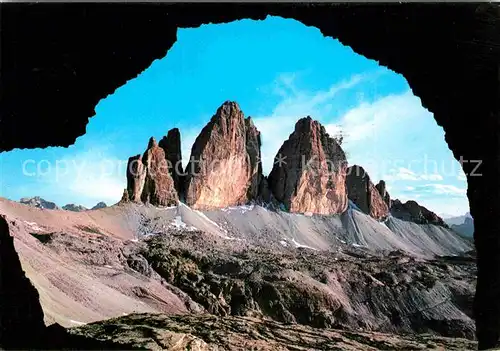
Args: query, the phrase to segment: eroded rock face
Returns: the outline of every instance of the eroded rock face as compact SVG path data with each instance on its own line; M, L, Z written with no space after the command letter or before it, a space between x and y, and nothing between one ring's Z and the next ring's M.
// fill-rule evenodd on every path
M348 168L346 180L348 195L349 199L357 205L359 209L376 219L383 219L388 215L389 209L386 203L377 189L371 181L368 174L361 166L355 165ZM385 183L384 185L384 191L385 189Z
M177 204L178 200L177 192L175 189L174 182L171 176L170 176L168 164L163 149L159 147L155 139L151 138L147 149L142 158L146 171L143 190L141 196L141 201L158 206L168 206Z
M380 195L387 206L389 209L390 207L391 201L390 196L386 188L386 185L384 180L380 180L378 184L375 186L377 189Z
M332 214L344 212L347 207L347 194L345 184L345 176L347 165L346 157L342 149L335 139L331 138L320 123L311 119L311 117L301 118L296 124L294 131L284 143L278 152L273 168L268 178L269 186L276 200L280 202L291 212L304 213L308 212L318 214Z
M132 156L129 160L127 170L127 190L128 196L123 196L121 201L128 201L149 203L156 206L168 206L177 204L178 198L173 179L170 175L168 165L163 148L159 147L155 139L151 137L146 152L142 155Z
M184 191L184 180L182 162L181 143L181 139L180 132L178 128L174 128L168 131L167 136L163 137L158 144L164 151L168 166L170 174L174 182L175 189L181 198Z
M260 133L255 126L250 116L245 120L246 138L246 149L249 160L250 168L251 172L250 179L250 184L247 191L247 199L256 199L259 194L259 186L263 179L262 171L261 154L261 142Z
M192 147L191 157L186 169L187 176L186 183L186 203L193 208L202 209L220 208L235 205L244 204L254 199L258 191L258 186L261 176L261 168L257 161L260 156L260 134L254 126L250 119L245 120L244 115L237 103L226 101L217 111L210 121L203 129Z
M400 200L396 199L391 202L391 206L390 211L393 216L400 219L408 221L412 221L416 223L423 224L433 224L449 228L443 219L433 212L424 207L419 205L416 201L410 200L403 204Z
M144 164L143 164L141 155L137 155L129 158L127 168L127 192L128 194L127 199L134 202L141 202L141 195L144 187L144 183L146 174L146 170Z

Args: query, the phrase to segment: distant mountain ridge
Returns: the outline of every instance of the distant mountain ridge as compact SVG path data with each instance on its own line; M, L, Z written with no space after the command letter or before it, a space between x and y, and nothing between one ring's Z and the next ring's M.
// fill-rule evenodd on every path
M19 202L26 205L37 208L54 210L61 209L53 202L47 201L38 196L34 196L36 197L29 197L21 198Z
M469 238L473 238L474 228L474 222L472 217L468 211L465 215L450 218L444 219L450 226L452 230L465 237Z
M61 208L54 203L55 202L48 201L44 199L39 196L35 196L33 197L25 197L20 199L19 203L32 207L43 209L56 210L64 210L68 211L77 212L87 211L89 209L81 205L71 204L65 205ZM101 209L107 207L106 203L100 202L91 208L91 210Z

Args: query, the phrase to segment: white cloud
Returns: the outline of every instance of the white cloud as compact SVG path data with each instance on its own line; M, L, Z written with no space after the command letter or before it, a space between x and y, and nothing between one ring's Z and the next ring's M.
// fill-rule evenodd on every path
M398 170L391 169L388 174L382 176L383 179L387 181L395 181L399 180L408 181L418 181L422 180L433 181L440 181L444 179L441 175L436 173L434 174L417 174L409 169L402 167L401 166Z
M457 180L462 181L466 181L467 179L465 174L460 168L460 170L457 176Z
M329 103L339 92L351 89L363 82L373 77L378 73L362 75L355 75L348 79L332 85L329 89L322 91L311 92L299 90L295 85L296 74L282 74L275 80L275 93L282 97L282 101L277 104L270 115L266 116L254 116L254 122L256 126L261 133L262 147L262 160L264 173L269 173L272 168L274 158L284 141L288 139L289 135L293 132L295 124L299 118L310 116L315 119L320 121L327 117L331 109L331 104ZM327 130L331 135L335 135L335 130Z
M103 201L109 203L115 203L120 200L123 190L126 186L126 172L127 160L121 160L108 155L105 147L101 146L97 147L91 147L87 151L71 153L61 159L46 161L45 172L39 172L35 175L40 184L44 187L47 192L63 195L64 198L74 199L73 202L89 207L95 205L96 202ZM37 160L37 165L43 161Z
M439 181L443 180L443 177L439 174L424 174L419 177L423 180L435 181Z
M466 188L460 188L454 185L448 184L443 184L429 183L431 184L426 184L414 186L406 186L404 191L415 194L419 193L428 196L433 196L437 195L444 196L442 195L453 197L460 196L458 197L466 196Z
M399 169L395 170L393 169L389 171L389 174L387 174L383 177L385 181L404 180L411 181L415 181L420 179L419 176L407 168L401 167Z
M422 186L421 187L422 190L429 189L436 194L443 195L466 195L466 189L457 187L453 185L445 184L427 184Z
M374 182L383 179L391 186L391 197L396 198L418 199L436 206L433 210L458 208L462 210L468 207L468 201L462 188L463 178L457 179L457 175L461 170L459 163L455 160L444 139L444 131L435 121L431 113L422 106L421 101L408 90L402 93L387 95L370 102L365 101L339 116L332 116L331 104L335 102L338 92L344 90L350 94L349 89L357 88L363 83L373 85L375 81L367 79L369 75L354 77L350 80L333 86L326 91L312 92L302 91L295 85L296 75L288 74L278 78L276 91L282 99L270 116L260 116L255 119L257 127L261 131L263 140L264 172L270 172L273 158L279 148L293 130L296 121L301 117L308 115L321 122L330 135L336 135L341 132L344 137L342 147L347 153L349 165L358 164L365 168ZM423 182L439 182L447 180L454 184L439 184L421 187ZM408 182L412 182L411 191L405 188Z

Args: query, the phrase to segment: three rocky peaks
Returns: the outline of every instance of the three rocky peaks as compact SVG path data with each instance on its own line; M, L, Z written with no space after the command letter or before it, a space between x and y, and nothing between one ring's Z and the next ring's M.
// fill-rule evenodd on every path
M348 167L346 156L337 139L330 137L322 125L310 117L301 118L295 125L295 129L279 150L268 178L262 175L260 134L250 116L246 118L236 102L225 101L194 141L188 164L183 168L182 161L180 132L176 127L158 142L152 137L144 154L129 157L127 172L127 187L121 201L143 202L158 206L170 206L182 201L194 209L207 210L247 204L251 202L262 203L273 203L283 207L289 212L327 215L341 213L347 209L350 200L362 211L379 220L384 219L391 212L398 217L420 223L445 224L437 215L412 201L404 204L397 200L392 201L382 180L375 186L363 168L356 165Z

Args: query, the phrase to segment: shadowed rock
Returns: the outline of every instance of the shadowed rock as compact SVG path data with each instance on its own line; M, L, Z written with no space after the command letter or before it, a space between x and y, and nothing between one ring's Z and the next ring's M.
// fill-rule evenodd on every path
M380 180L378 184L375 186L377 189L380 195L387 206L389 209L390 207L390 202L391 204L390 196L386 188L386 185L384 180Z
M168 166L169 172L174 182L174 185L179 197L183 198L184 188L184 180L182 162L181 143L181 139L180 132L178 128L174 128L168 131L167 136L165 136L160 140L159 145L164 151Z
M361 211L376 219L383 219L388 215L389 209L386 203L377 189L371 181L369 176L361 166L354 165L354 166L348 168L346 180L348 195L349 199L355 203ZM384 185L384 191L385 189L385 183Z
M347 207L347 194L345 186L345 173L347 166L346 156L337 141L329 136L321 124L310 117L300 119L296 124L294 131L284 143L278 152L273 168L268 178L269 186L275 198L280 202L291 212L303 213L308 212L325 215L344 212Z
M420 224L432 224L442 226L448 228L448 226L443 220L443 219L433 212L424 207L419 205L416 201L410 200L403 204L400 200L396 199L391 202L391 206L390 211L393 216L400 219L407 221L411 221Z
M144 183L146 174L146 170L144 164L143 164L141 155L137 155L129 158L127 168L127 186L128 198L130 201L137 202L141 202L141 195L144 187Z

